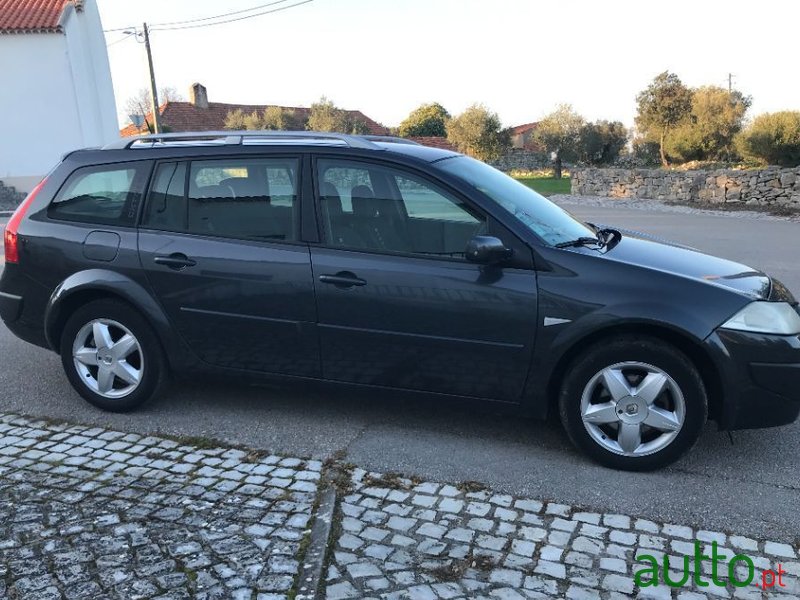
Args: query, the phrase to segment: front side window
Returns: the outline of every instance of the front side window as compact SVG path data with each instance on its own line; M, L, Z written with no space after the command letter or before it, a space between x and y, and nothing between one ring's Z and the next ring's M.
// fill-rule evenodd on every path
M436 167L467 182L501 206L546 243L553 245L583 237L595 237L595 232L567 212L523 184L482 162L465 156L459 156L438 161Z
M453 195L426 180L392 167L336 160L320 160L317 167L323 226L327 242L332 246L343 248L462 258L467 244L471 238L485 230L485 218Z
M136 163L126 163L82 168L77 170L71 175L58 193L48 209L49 216L60 219L99 224L134 225L145 182L148 164Z

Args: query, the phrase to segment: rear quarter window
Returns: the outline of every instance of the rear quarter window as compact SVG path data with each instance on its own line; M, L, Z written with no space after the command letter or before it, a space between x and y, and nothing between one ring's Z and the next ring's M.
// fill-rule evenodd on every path
M134 225L144 191L149 163L118 163L113 165L105 165L79 168L71 174L52 202L47 213L51 218L89 223L130 226Z

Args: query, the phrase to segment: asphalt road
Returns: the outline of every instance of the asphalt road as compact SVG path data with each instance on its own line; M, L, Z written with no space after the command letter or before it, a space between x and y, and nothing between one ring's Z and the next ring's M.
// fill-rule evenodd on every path
M390 398L381 393L296 387L284 388L245 386L234 381L211 383L204 381L175 383L164 397L129 415L106 414L91 407L70 389L57 356L19 341L0 324L0 410L102 425L138 432L204 436L295 455L323 458L342 450L349 461L369 469L400 472L453 483L474 479L507 492L672 522L688 523L714 530L736 530L750 535L795 542L800 536L800 424L774 429L733 433L733 440L709 426L693 453L672 467L652 474L619 473L596 466L573 450L559 426L520 419L448 403ZM591 206L568 206L585 219L648 232L770 271L800 296L800 271L796 267L800 222L741 217Z

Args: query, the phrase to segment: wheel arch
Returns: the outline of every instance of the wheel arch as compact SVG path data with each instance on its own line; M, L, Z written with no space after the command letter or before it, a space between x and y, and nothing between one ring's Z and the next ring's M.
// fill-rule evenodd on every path
M45 312L44 326L46 339L51 348L59 352L61 337L65 325L71 314L79 307L89 302L100 299L114 299L125 303L142 316L153 329L166 357L167 363L171 366L170 356L176 356L173 337L168 334L170 327L167 317L161 307L145 288L130 278L117 272L98 269L93 269L76 273L70 276L55 289L48 302Z
M721 376L713 360L700 343L689 335L672 328L650 323L630 323L610 326L594 331L572 343L560 356L551 372L547 386L547 415L557 415L559 391L570 364L583 352L606 339L623 335L645 336L661 340L672 345L685 354L697 369L705 387L708 399L709 419L717 421L722 416L723 386Z

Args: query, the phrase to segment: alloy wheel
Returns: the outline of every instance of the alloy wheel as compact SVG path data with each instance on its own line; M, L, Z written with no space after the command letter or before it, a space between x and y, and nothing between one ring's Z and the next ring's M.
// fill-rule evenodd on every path
M664 449L676 438L684 423L686 415L686 407L683 394L674 379L662 369L642 362L623 362L606 367L594 375L585 386L581 399L581 418L584 426L594 441L607 450L619 455L636 457L649 455Z
M74 339L72 353L74 365L83 383L92 391L108 399L115 399L125 397L137 389L142 379L144 367L144 358L141 345L132 332L119 322L110 319L101 318L90 321L81 328Z

